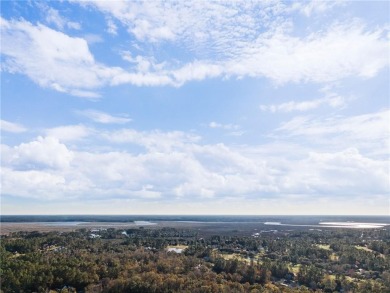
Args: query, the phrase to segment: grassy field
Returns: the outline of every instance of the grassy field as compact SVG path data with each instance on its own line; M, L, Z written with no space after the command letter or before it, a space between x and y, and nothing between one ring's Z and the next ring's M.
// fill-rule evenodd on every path
M243 255L236 253L232 253L234 254L219 254L219 256L226 260L231 260L236 259L241 262L243 262L250 263L250 259L242 256Z
M375 251L366 247L362 246L355 245L354 247L359 250L363 250L371 253L376 253ZM386 258L387 257L383 254L379 253L379 254L382 258Z
M330 256L330 260L335 261L336 261L340 258L339 257L336 253L333 252Z
M248 257L238 253L217 253L218 255L219 256L226 260L231 260L236 259L241 262L244 262L249 264L251 261L252 260ZM259 253L254 256L253 261L255 263L260 262L261 264L261 259L263 255L262 253Z
M330 251L333 253L330 256L330 260L335 261L337 261L339 258L339 256L334 252L333 251L330 246L331 245L323 244L316 244L317 247L321 249L328 250L326 251Z
M373 253L374 251L366 247L362 246L355 245L354 247L357 249L362 250Z
M186 249L189 247L186 245L169 245L171 246L167 246L166 250L169 251L173 251L177 253L181 253Z
M317 247L321 249L332 251L332 248L331 250L330 245L320 244L316 244Z
M302 264L298 264L296 265L290 264L290 268L295 275L299 272L301 265Z

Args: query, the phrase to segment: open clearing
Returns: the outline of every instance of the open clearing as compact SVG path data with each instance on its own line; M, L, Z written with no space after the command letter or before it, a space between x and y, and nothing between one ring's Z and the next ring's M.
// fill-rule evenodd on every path
M331 250L330 245L320 244L316 244L317 247L322 249L332 251L332 248Z

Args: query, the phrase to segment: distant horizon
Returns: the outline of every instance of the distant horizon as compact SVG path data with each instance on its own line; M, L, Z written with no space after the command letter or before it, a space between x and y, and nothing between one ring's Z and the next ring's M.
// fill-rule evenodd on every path
M216 217L220 216L239 217L259 217L276 216L274 217L283 216L308 216L306 217L315 216L334 216L349 217L347 216L356 217L388 217L390 218L389 214L378 215L376 214L0 214L0 218L2 216L174 216L178 217L205 216Z

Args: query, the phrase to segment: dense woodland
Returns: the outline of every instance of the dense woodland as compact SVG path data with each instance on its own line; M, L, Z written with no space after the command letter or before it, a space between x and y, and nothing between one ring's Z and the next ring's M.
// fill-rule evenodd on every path
M137 228L125 230L105 229L89 230L83 229L72 232L29 233L21 232L2 237L0 250L1 262L1 292L182 292L390 292L390 231L382 229L376 230L344 230L340 229L317 231L262 231L251 236L224 235L201 237L197 232L170 228L152 229ZM181 253L168 251L168 248L182 248Z

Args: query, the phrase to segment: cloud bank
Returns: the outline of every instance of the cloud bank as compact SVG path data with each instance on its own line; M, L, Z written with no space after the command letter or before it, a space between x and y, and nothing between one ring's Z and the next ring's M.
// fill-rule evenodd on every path
M13 20L1 19L1 32L3 43L1 52L4 57L3 69L9 72L24 74L40 86L80 97L96 98L102 95L98 91L104 87L125 84L140 86L181 86L185 83L213 78L266 78L278 85L288 83L325 83L350 77L371 78L389 65L388 52L388 31L386 27L367 28L364 21L355 19L327 23L322 29L297 35L293 33L292 18L296 11L302 11L308 17L316 11L331 9L333 5L324 4L316 5L312 4L302 5L274 2L211 2L197 1L189 3L156 1L152 2L128 2L82 1L79 5L92 7L105 15L109 33L114 35L118 24L126 28L129 39L135 38L134 48L126 53L133 65L129 68L123 64L110 65L108 61L98 61L92 52L86 38L72 36L39 23L35 24L25 20ZM48 21L60 29L64 27L64 20L51 8ZM157 45L164 54L146 55L142 52L153 51ZM184 51L188 58L179 61L179 52ZM25 54L24 48L29 48L29 54Z

